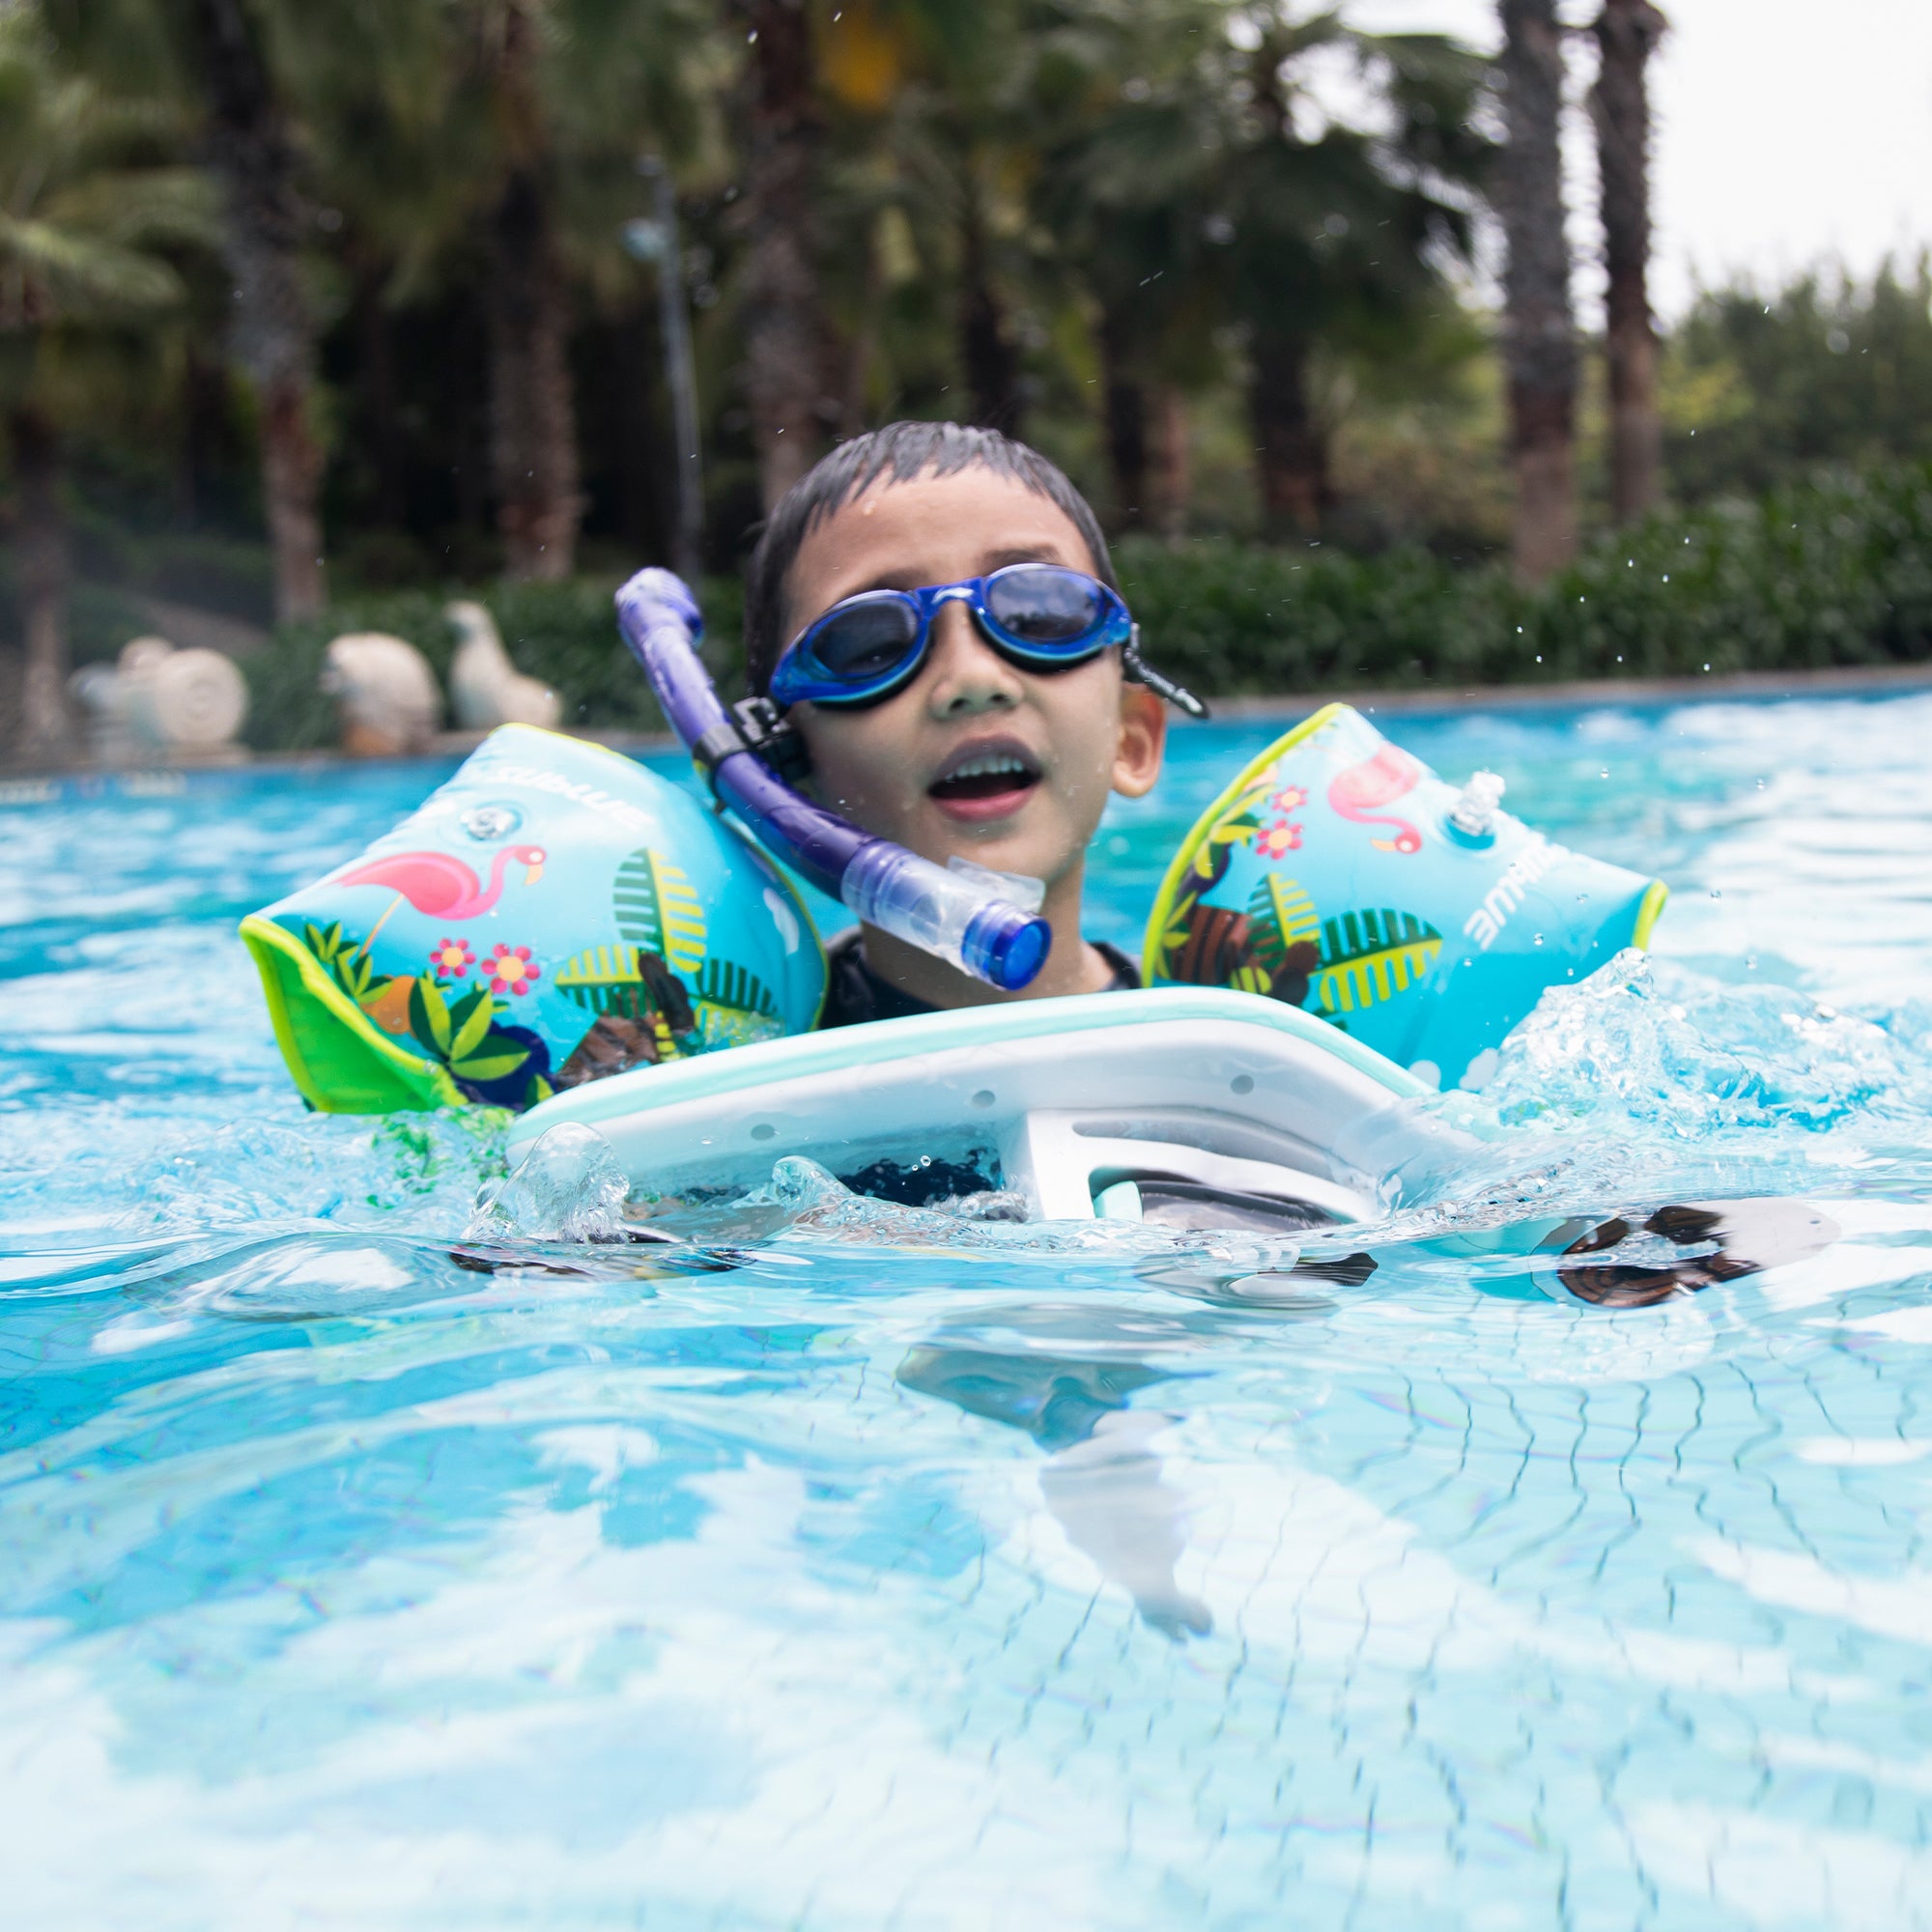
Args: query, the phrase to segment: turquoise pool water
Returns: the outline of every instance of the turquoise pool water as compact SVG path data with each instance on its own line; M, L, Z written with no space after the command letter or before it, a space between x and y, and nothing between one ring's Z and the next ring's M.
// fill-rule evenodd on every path
M962 1225L945 1246L893 1210L808 1190L670 1260L555 1239L567 1205L511 1189L496 1210L494 1273L453 1259L501 1141L457 1119L365 1122L305 1116L284 1078L234 921L384 830L441 774L430 765L242 775L0 805L0 1875L10 1925L182 1927L1896 1927L1932 1921L1932 695L1888 698L1391 718L1392 735L1450 776L1499 769L1515 808L1556 837L1671 881L1657 956L1546 1002L1483 1092L1428 1103L1509 1128L1434 1202L1362 1235L1378 1272L1275 1310L1189 1298L1116 1259ZM1499 1294L1507 1269L1443 1255L1438 1231L1763 1194L1813 1203L1843 1231L1821 1255L1649 1310L1605 1311ZM1094 930L1133 945L1164 853L1269 725L1183 730L1161 790L1103 829Z

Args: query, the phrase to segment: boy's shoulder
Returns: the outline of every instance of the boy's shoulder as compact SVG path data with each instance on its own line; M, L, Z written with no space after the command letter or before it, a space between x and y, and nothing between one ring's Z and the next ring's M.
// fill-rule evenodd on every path
M861 930L855 927L832 940L827 948L828 977L824 1007L818 1024L820 1030L929 1012L936 1009L928 1003L909 995L875 974L865 960ZM1114 972L1106 991L1138 989L1142 983L1138 963L1124 952L1104 941L1090 941Z

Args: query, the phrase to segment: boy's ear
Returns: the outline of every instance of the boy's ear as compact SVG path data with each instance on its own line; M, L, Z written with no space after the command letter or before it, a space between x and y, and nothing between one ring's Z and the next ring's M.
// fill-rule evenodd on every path
M1112 790L1127 797L1142 797L1151 789L1161 771L1168 720L1164 700L1143 685L1125 682L1122 683L1120 730L1112 776Z

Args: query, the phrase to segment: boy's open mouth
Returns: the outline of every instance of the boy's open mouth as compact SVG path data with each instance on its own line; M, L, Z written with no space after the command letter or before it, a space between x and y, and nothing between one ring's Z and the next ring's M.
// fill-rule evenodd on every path
M957 816L995 816L1015 809L1039 781L1040 770L1032 755L1016 745L962 747L928 788L928 796Z

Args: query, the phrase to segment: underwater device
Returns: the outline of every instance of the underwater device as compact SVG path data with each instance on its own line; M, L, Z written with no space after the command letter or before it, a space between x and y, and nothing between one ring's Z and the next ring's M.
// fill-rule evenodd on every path
M665 569L646 568L627 582L616 595L619 630L647 676L661 707L718 798L777 857L849 909L861 922L886 931L1005 991L1020 990L1037 977L1052 940L1047 921L988 893L984 870L952 871L861 829L799 794L758 755L770 736L777 712L753 699L726 712L696 650L703 620L683 581Z
M1308 1013L1253 996L1210 988L1175 988L1033 1001L867 1023L622 1075L556 1096L520 1118L508 1137L513 1165L560 1125L591 1128L609 1144L628 1180L637 1238L661 1215L741 1196L767 1184L780 1158L806 1156L858 1193L1002 1219L1130 1222L1179 1231L1273 1236L1290 1248L1266 1272L1217 1269L1211 1250L1164 1262L1142 1277L1181 1292L1271 1306L1305 1301L1309 1276L1357 1286L1377 1267L1373 1256L1332 1248L1356 1226L1440 1192L1446 1177L1481 1151L1479 1138L1417 1105L1431 1091L1411 1074ZM1811 1258L1839 1238L1840 1228L1815 1205L1777 1198L1682 1202L1587 1215L1552 1213L1422 1237L1421 1250L1485 1264L1473 1283L1484 1295L1597 1308L1642 1308Z
M1433 1151L1440 1137L1401 1104L1428 1092L1417 1079L1305 1012L1250 995L1205 987L1041 999L870 1022L608 1079L547 1101L514 1123L508 1152L516 1162L554 1125L591 1126L609 1142L639 1198L711 1197L762 1185L780 1157L803 1154L863 1192L898 1194L932 1172L959 1192L1001 1189L1021 1197L1029 1219L1140 1219L1182 1227L1246 1227L1277 1233L1353 1222L1379 1210L1398 1174Z

